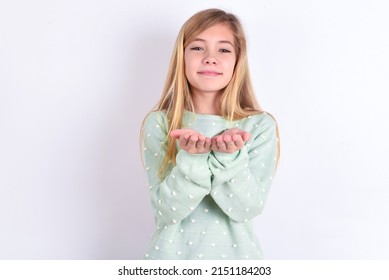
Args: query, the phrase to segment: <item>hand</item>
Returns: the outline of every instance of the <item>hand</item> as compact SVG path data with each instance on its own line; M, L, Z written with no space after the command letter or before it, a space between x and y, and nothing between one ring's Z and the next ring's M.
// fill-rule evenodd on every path
M210 152L211 150L210 145L211 147L211 139L199 133L192 129L175 129L170 132L170 135L173 139L177 139L180 147L187 152L193 154L201 154Z
M214 151L224 153L233 153L241 149L244 145L250 138L251 137L249 133L243 130L235 128L231 129L229 129L225 131L221 134L214 137L210 140L212 141L211 148Z

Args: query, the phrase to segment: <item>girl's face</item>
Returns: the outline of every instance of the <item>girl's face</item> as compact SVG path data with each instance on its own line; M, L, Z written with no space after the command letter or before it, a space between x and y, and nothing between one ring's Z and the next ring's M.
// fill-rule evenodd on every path
M234 41L234 37L232 32L227 24L217 24L207 29L198 35L185 49L185 71L186 77L191 87L192 94L202 93L220 93L229 83L233 74L236 61L236 55Z

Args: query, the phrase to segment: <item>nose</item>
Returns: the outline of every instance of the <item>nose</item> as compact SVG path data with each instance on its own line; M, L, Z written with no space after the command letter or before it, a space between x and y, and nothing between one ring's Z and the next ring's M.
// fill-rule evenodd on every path
M217 64L217 60L214 55L210 54L212 53L207 53L204 58L203 61L203 63L208 64Z

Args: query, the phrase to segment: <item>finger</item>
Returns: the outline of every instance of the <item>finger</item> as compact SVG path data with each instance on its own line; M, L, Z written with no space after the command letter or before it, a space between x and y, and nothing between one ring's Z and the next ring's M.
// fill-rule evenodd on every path
M210 147L211 149L212 142L210 138L207 138L205 139L204 148L208 150Z
M247 132L243 130L239 129L231 129L227 131L228 135L231 135L233 137L236 135L240 135L245 143L247 141L249 140L251 136L250 133Z
M220 151L226 151L226 143L224 142L222 137L220 138L218 138L216 142L217 145Z
M241 136L242 135L234 135L233 139L234 145L238 148L236 149L241 149L243 146L245 142L244 141Z
M223 138L223 139L225 143L227 152L232 153L240 149L241 147L240 145L238 148L234 140L235 139L240 139L242 138L238 135L236 134L232 136L230 135L225 135Z
M199 140L199 136L195 134L191 135L190 134L189 140L190 142L195 143Z
M232 137L229 135L224 135L223 138L222 138L225 143L232 142Z
M193 151L195 149L197 141L198 141L198 136L196 135L190 135L190 136L187 143L187 149L191 151Z
M181 135L181 129L174 129L170 132L170 136L174 139L179 139Z
M242 136L242 140L245 142L247 142L250 138L251 137L250 133L249 133L245 131L242 132L244 133L240 136Z
M216 136L211 139L213 143L214 142L217 143L217 142L222 141L223 141L223 136L221 135L217 135L219 136Z
M222 139L223 136L219 135L218 136L214 136L211 140L211 145L210 145L212 150L217 152L221 152L219 147L218 144L218 143L223 140Z
M201 149L204 148L205 141L206 137L202 135L199 135L198 138L198 142L197 140L196 147L197 149Z
M188 140L187 134L182 133L179 139L179 144L181 148L185 148L187 146Z
M238 151L238 149L233 141L228 141L230 142L226 142L226 148L227 152L232 153L236 151L237 149Z
M212 140L214 141L211 141L211 145L210 145L212 150L218 152L219 152L219 148L216 141Z

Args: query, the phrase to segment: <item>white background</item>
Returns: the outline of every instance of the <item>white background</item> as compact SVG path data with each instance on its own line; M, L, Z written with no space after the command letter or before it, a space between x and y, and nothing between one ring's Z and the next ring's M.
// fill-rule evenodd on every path
M199 10L212 7L223 8L238 15L244 25L248 39L251 72L258 97L264 109L276 116L280 126L282 150L280 165L263 214L255 220L256 231L267 259L389 259L389 171L388 102L384 101L389 92L389 2L385 0L341 0L319 1L298 0L182 1L177 0L151 1L102 0L40 1L17 0L0 2L0 259L142 259L154 227L145 175L140 159L139 144L139 129L143 118L160 97L175 39L179 29L186 19Z

